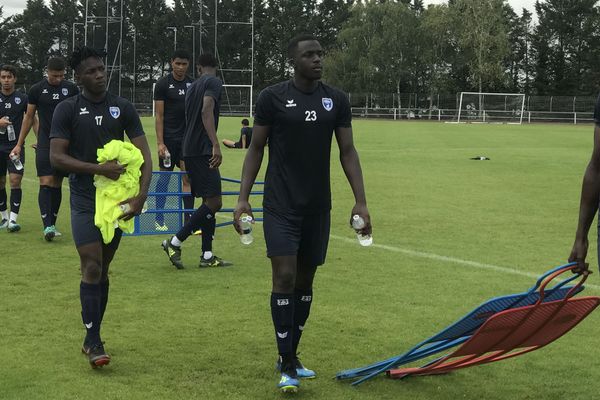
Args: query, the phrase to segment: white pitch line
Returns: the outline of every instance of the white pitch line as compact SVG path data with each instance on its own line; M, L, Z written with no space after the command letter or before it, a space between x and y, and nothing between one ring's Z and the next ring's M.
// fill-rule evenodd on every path
M456 264L461 266L485 270L490 270L502 273L523 276L531 278L537 278L540 276L533 273L507 267L498 266L490 264L486 264L474 261L440 255L433 253L429 253L408 249L374 243L370 247L378 248L389 251L405 254L412 257L422 258ZM354 244L356 243L356 239L334 235L330 235L331 238ZM600 290L600 286L586 283L585 286L596 290Z

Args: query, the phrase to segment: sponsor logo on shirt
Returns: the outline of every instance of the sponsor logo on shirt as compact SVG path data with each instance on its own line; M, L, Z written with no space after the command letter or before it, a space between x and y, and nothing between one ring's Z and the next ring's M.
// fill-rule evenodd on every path
M325 110L327 111L331 111L333 107L333 100L330 98L322 98L322 104Z
M64 96L67 96L68 94L69 93L67 88L62 88L62 90L61 91Z
M89 110L88 112L86 107L82 108L80 108L80 112L79 115L84 115L89 114Z
M285 106L286 108L295 107L298 105L294 102L296 101L292 99L293 100L287 100L287 104Z
M48 92L48 90L47 89L43 89L42 93L45 94L49 93Z
M168 86L169 89L174 89L174 85L173 84L169 84L169 88Z
M15 104L19 105L21 102L21 98L17 97L15 99Z
M191 85L191 84L189 81L187 84L186 82L186 87L188 87L188 89Z
M109 107L109 111L111 115L114 119L117 119L120 115L120 108L118 107Z

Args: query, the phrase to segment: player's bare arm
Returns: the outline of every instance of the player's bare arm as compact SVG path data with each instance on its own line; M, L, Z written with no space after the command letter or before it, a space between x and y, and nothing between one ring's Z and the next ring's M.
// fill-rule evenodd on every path
M33 125L34 129L37 138L37 130L36 125L39 125L35 122L37 119L35 115L37 110L36 105L28 104L26 114L25 114L17 143L10 153L20 155L23 146L27 137Z
M73 157L68 154L69 140L58 138L53 138L50 143L50 161L55 167L63 171L81 174L96 175L101 175L113 180L117 180L121 174L125 172L125 167L114 160L101 164L90 163L79 160Z
M352 210L350 218L354 215L358 214L365 220L365 226L360 232L363 234L372 234L372 229L371 222L367 204L361 167L359 157L353 142L353 135L352 128L348 127L339 127L334 130L340 153L340 162L353 192L355 199L355 205Z

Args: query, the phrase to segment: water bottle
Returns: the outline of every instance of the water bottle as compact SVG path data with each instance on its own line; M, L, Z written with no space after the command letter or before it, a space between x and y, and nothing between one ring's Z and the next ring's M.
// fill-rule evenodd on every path
M368 246L372 245L373 241L371 234L363 234L357 231L365 227L365 222L360 215L353 215L352 220L352 226L357 232L357 237L358 241L361 246Z
M23 165L20 159L20 156L13 153L10 153L9 157L10 159L13 163L16 169L20 171L21 170L23 169Z
M11 141L15 141L16 139L16 135L14 127L12 124L11 124L6 127L6 130L8 134L8 140Z
M123 203L125 204L120 204L119 206L123 214L128 213L131 209L131 207L129 203Z
M166 168L170 168L171 166L171 156L169 152L167 151L165 151L163 162L163 166Z
M240 240L242 244L247 245L251 244L253 242L252 229L252 217L247 215L243 215L240 220L242 233L240 237Z

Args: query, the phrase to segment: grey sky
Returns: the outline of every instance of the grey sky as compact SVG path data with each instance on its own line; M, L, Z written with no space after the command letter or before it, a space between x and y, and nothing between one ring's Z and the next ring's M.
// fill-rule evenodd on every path
M4 17L17 13L21 12L25 6L27 0L2 0L3 12ZM519 15L522 8L526 8L534 14L534 8L535 0L508 0L508 1ZM425 4L438 4L447 2L447 0L425 0Z

